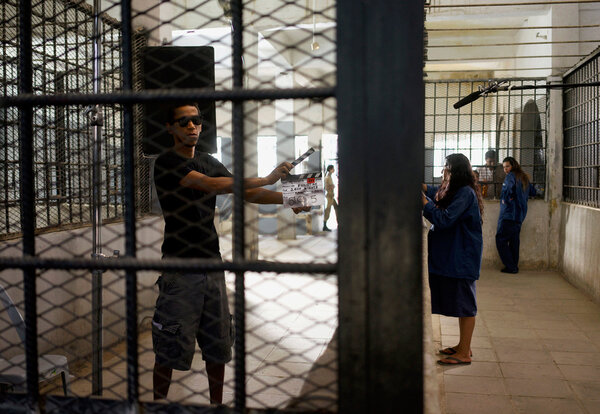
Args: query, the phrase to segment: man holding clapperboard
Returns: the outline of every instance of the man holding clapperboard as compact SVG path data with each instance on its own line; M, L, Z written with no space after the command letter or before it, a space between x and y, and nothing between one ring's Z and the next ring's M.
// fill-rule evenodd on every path
M161 250L164 258L201 258L221 260L218 235L214 225L216 195L233 192L233 177L226 167L208 153L199 151L196 147L202 127L202 116L196 102L173 104L166 115L166 129L173 139L173 146L162 153L155 162L154 176L158 197L165 221L164 239ZM197 341L206 364L211 403L222 404L224 366L232 359L233 332L223 271L193 273L165 272L158 279L159 294L152 323L153 346L155 357L153 381L154 399L166 398L170 386L173 369L186 371L190 370ZM266 178L244 178L245 191L244 200L260 204L282 204L297 213L310 210L311 206L322 204L323 194L319 177L291 176L289 171L315 151L311 149L292 163L286 162L279 165ZM261 188L282 179L283 193Z

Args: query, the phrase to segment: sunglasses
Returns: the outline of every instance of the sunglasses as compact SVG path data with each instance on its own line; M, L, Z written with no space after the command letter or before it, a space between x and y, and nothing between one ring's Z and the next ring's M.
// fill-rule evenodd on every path
M190 121L195 125L197 126L202 124L202 117L198 115L194 116L187 116L179 118L174 120L174 122L178 123L180 127L186 127L189 123Z

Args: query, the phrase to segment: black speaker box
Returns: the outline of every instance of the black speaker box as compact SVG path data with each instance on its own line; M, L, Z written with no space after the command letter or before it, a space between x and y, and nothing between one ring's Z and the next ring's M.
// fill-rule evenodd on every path
M182 89L199 88L214 91L215 87L215 77L214 48L209 46L197 47L185 47L162 46L144 48L142 52L142 66L144 85L144 89ZM174 104L158 102L144 105L144 137L142 143L144 155L158 155L173 145L172 137L167 133L165 124L167 120L168 108ZM202 130L197 145L197 150L210 153L217 153L216 142L216 112L214 100L205 100L197 102L203 118Z

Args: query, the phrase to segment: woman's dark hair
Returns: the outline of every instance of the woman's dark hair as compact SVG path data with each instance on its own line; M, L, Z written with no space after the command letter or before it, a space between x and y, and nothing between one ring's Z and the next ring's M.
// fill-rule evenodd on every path
M516 179L521 181L522 186L524 191L527 190L530 183L530 179L527 173L524 172L516 159L512 157L505 157L502 163L507 162L511 165L511 171L515 176Z
M328 172L335 167L332 165L328 165L326 171Z
M471 187L475 191L481 216L483 217L483 204L480 187L477 184L477 180L467 156L459 153L446 156L446 165L443 180L435 196L437 206L443 208L447 208L460 188L467 186Z

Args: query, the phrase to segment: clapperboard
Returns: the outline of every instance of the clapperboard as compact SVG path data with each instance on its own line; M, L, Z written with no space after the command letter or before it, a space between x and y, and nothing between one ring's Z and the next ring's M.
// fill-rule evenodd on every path
M314 172L297 175L288 175L282 182L283 206L291 208L313 206L319 206L324 203L324 199L322 179L322 172ZM293 167L299 164L314 152L314 148L310 148L307 152L291 163Z

